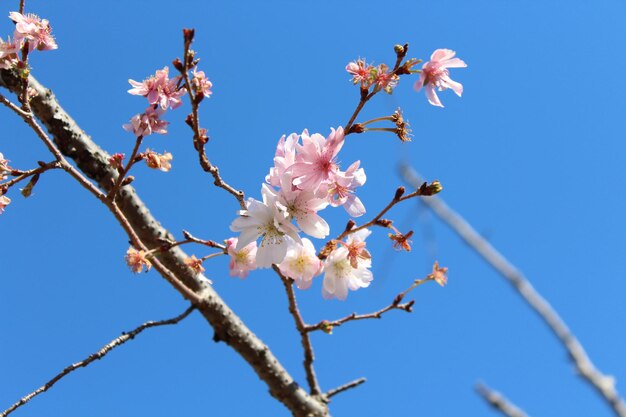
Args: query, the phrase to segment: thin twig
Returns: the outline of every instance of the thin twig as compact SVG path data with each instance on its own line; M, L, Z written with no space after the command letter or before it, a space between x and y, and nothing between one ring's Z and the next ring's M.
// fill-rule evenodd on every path
M492 390L481 382L475 385L475 389L480 396L490 405L499 412L508 417L527 417L526 413L511 402L501 394Z
M594 365L581 344L549 302L541 296L526 277L496 249L473 229L471 225L462 217L448 206L442 199L435 197L421 200L430 209L505 279L507 280L524 300L539 316L561 343L569 355L580 376L593 387L612 409L617 416L626 417L626 404L616 389L614 378L600 372ZM413 186L417 186L421 181L417 173L411 168L405 165L400 167L401 175L405 181Z
M52 169L57 169L61 167L58 161L52 161L54 162L47 163L37 168L25 171L19 171L19 173L16 177L9 180L3 183L0 183L0 189L7 189L25 179Z
M423 279L417 279L404 291L398 294L389 305L377 311L366 314L361 314L353 313L340 319L332 321L323 320L316 324L305 326L305 331L310 332L320 330L328 332L332 330L334 327L338 327L347 322L360 320L373 319L381 319L384 313L393 310L400 310L408 312L412 312L412 308L415 302L414 300L402 304L402 302L405 296L411 291L420 285L430 280L434 280L433 276L430 275Z
M360 100L357 106L346 125L344 129L345 135L349 135L354 122L360 112L368 101L379 92L382 90L376 87L369 93L369 87L366 89L361 87L361 95ZM405 44L402 48L402 52L396 52L396 61L393 69L391 73L394 75L401 75L399 72L400 66L408 51L408 44Z
M288 297L289 305L289 311L293 317L298 331L300 335L305 357L304 362L304 366L308 383L310 388L310 395L319 395L321 391L315 372L313 365L314 359L314 354L312 345L308 334L307 327L299 311L293 287L293 280L284 276L276 265L271 266L280 277L284 285Z
M327 400L334 396L340 393L345 391L356 387L366 382L366 378L363 377L345 384L338 387L330 390L325 393L324 396Z
M430 184L423 183L418 187L416 191L406 195L403 195L405 191L404 187L398 187L392 199L373 219L357 227L353 220L349 221L344 231L334 239L328 241L318 254L319 259L324 259L335 244L335 242L340 241L349 235L372 226L391 227L392 221L388 220L383 220L381 217L397 204L403 201L420 196L429 196L433 194L433 189L440 186L438 182L434 182Z
M114 185L107 194L107 198L114 199L117 192L121 187L124 180L126 176L134 164L135 163L135 159L138 153L139 147L141 146L143 139L143 135L141 135L136 138L136 141L134 147L130 157L125 167L120 172L117 180Z
M169 319L158 321L150 321L143 324L131 331L123 334L107 344L98 351L90 355L81 361L68 366L41 387L25 396L0 414L0 417L6 417L18 408L27 403L36 396L48 390L64 377L79 368L87 366L96 360L100 360L116 347L120 346L138 335L146 329L159 326L176 324L188 316L196 307L190 306L181 314L175 317Z
M194 34L193 29L184 29L184 50L182 68L181 74L189 97L192 110L191 117L191 126L194 136L194 146L198 154L200 165L204 171L212 175L214 179L214 185L225 190L234 196L237 200L242 210L246 210L245 196L243 191L236 189L224 181L219 172L219 168L210 162L205 151L205 143L202 139L203 136L200 131L199 112L198 112L200 101L197 93L194 94L189 74L195 61L190 54L190 49Z

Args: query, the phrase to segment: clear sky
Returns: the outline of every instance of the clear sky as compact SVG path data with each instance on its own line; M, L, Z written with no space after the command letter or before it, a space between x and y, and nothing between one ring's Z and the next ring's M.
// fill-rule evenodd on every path
M134 139L120 127L145 107L143 99L127 94L129 77L140 81L182 54L182 27L195 27L200 66L214 83L213 96L203 104L201 116L211 138L206 151L229 182L257 199L280 135L306 129L324 134L346 123L359 98L343 67L357 57L393 64L393 44L410 42L410 56L426 59L437 48L453 48L469 66L451 73L466 88L462 99L448 91L440 95L446 109L429 106L423 93L412 92L412 79L402 79L393 96L379 96L363 111L363 120L388 114L400 106L414 129L414 142L403 144L389 134L378 133L350 136L340 156L344 166L359 158L369 178L359 194L371 216L385 205L401 181L395 168L399 162L409 163L428 179L439 179L445 188L441 196L516 264L562 315L601 370L616 377L622 393L626 395L626 265L625 178L626 62L626 5L620 1L396 1L273 1L255 2L177 1L27 1L27 10L50 20L60 49L32 56L33 75L53 90L64 107L90 136L108 152L131 152ZM426 275L435 259L450 268L448 287L427 284L410 295L416 301L414 313L392 312L381 321L351 323L329 335L314 334L318 375L325 390L365 375L367 384L332 399L334 417L493 415L471 388L478 379L501 391L533 416L610 416L610 411L575 374L562 347L512 290L458 238L414 201L393 210L389 216L402 228L416 230L412 253L393 252L382 228L369 237L374 277L371 287L350 294L346 302L322 300L319 279L309 291L298 293L303 315L310 323L383 308L414 279ZM11 192L12 203L0 217L0 410L65 368L141 322L176 316L187 304L158 274L132 275L123 262L128 240L105 208L61 172L44 175L30 200ZM98 363L73 374L14 414L22 416L288 416L247 364L226 345L212 343L212 331L197 313L177 326L150 330ZM135 173L137 191L165 227L178 235L183 228L202 238L221 240L233 236L228 227L238 209L234 199L214 187L197 164L185 118L188 105L169 114L170 135L147 138L149 146L174 153L173 170L166 174L138 166ZM278 277L266 271L253 273L245 281L228 278L226 258L205 265L217 290L304 386L300 343ZM0 109L0 150L17 168L27 169L50 156L23 123L4 108ZM341 209L327 212L334 236L349 219ZM18 0L1 2L0 16L17 9ZM12 33L12 22L0 19L0 38Z

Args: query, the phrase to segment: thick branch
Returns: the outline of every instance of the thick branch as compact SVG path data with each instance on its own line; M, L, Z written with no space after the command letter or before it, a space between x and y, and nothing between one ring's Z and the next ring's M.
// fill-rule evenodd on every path
M196 293L200 302L194 300L194 305L214 328L216 339L226 342L242 356L268 386L271 394L280 401L296 416L327 416L328 412L324 404L310 396L298 385L261 340L252 333L211 287L207 278L192 271L184 262L187 256L178 246L167 252L158 254L159 261L189 289ZM108 164L109 155L93 142L90 138L60 106L52 92L44 87L35 79L31 77L28 85L38 93L31 101L32 112L45 126L53 138L55 144L64 155L72 159L83 173L93 180L105 191L109 191L118 176L117 171ZM147 247L156 247L161 244L163 238L174 241L174 237L154 218L131 186L126 185L120 189L116 203L133 230ZM9 70L0 70L0 86L19 94L21 84L19 78Z
M436 197L420 199L430 209L504 278L509 282L523 299L539 316L559 340L568 353L580 376L593 387L619 417L626 417L626 405L615 387L614 377L602 374L593 364L583 347L558 314L547 301L534 288L525 276L498 251L478 233L474 230L470 224L457 213L452 210L444 201ZM421 181L417 174L409 166L401 166L401 175L411 186L419 187Z
M491 406L505 416L510 417L527 417L527 414L509 401L509 400L499 393L480 383L475 386L475 388L478 394Z
M79 368L87 366L96 360L100 360L115 348L131 340L146 329L153 327L176 324L188 316L196 307L190 306L186 311L175 317L160 321L150 321L143 324L131 331L123 334L83 360L68 366L41 387L25 396L0 414L0 417L6 417L18 408L27 403L36 396L48 390L64 377L68 375Z

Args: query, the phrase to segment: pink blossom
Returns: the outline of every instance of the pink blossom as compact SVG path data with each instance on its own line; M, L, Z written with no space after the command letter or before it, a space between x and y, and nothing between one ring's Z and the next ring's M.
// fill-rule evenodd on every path
M325 139L322 135L318 134L309 135L306 129L302 134L302 145L296 144L297 153L296 162L292 167L293 177L294 179L293 184L303 190L317 191L322 182L329 180L339 169L336 159L338 153L342 147L344 142L344 135L343 128L339 127L337 130L331 129L331 134Z
M209 97L212 93L211 88L212 88L212 84L206 76L203 71L197 71L195 67L193 71L193 78L191 79L191 83L196 92L202 92L205 97Z
M182 76L178 76L171 79L168 78L169 71L169 67L165 67L161 70L157 70L156 74L146 79L140 83L131 79L127 81L134 87L128 91L129 94L142 96L146 97L150 105L158 104L164 110L168 108L174 109L183 104L181 98L187 91L183 88L178 89L178 84Z
M432 273L427 277L436 281L440 286L444 287L447 283L447 274L448 268L446 267L440 267L437 261L436 260L433 266Z
M255 240L238 250L236 249L238 242L238 238L231 238L226 240L226 245L228 254L230 257L229 272L232 277L236 276L242 278L246 278L249 272L257 268L256 263L257 244Z
M350 257L355 253L348 248L363 246L364 240L372 231L364 229L351 235L346 245L341 246L331 252L324 263L324 270L325 274L323 282L322 294L325 299L336 298L340 300L345 300L348 294L348 290L356 291L360 288L368 287L373 279L373 275L369 268L371 268L371 258L366 256L359 256L358 262L354 263ZM359 254L363 255L362 250Z
M0 37L0 60L7 58L12 55L16 55L19 50L19 46L15 39L12 42L9 36L5 43Z
M302 245L291 241L286 255L283 261L278 266L282 274L295 280L296 286L300 289L308 289L311 285L314 277L321 273L322 269L322 261L316 256L316 251L311 241L306 238L302 238Z
M11 203L11 199L4 195L1 195L0 198L0 214L2 214L3 213L5 208Z
M352 81L355 84L360 83L364 87L368 87L371 82L371 71L373 67L369 65L362 59L358 59L357 61L353 61L348 64L345 68L347 72L353 76Z
M149 106L143 114L138 114L132 117L129 123L122 126L126 131L133 132L136 137L143 136L147 136L153 133L160 134L166 134L167 132L166 128L169 122L160 119L160 116L166 111L161 108Z
M33 14L24 15L17 12L10 12L9 18L16 23L14 37L16 42L28 41L29 51L36 49L41 50L51 50L59 48L51 33L51 28L48 20L40 18Z
M280 139L275 153L274 162L274 167L270 168L270 172L266 177L266 182L275 187L280 187L281 183L281 178L295 162L296 153L295 146L299 139L299 135L293 133L286 138L284 134Z
M393 89L398 85L399 77L391 72L390 73L387 64L380 64L376 69L376 73L375 80L377 87L383 90L389 94L391 94Z
M433 52L430 61L424 64L419 78L414 85L415 91L419 91L424 86L428 100L434 106L444 107L436 94L436 90L441 91L451 88L460 98L463 92L463 85L450 79L448 68L463 68L468 66L460 58L454 58L456 52L448 49L438 49Z
M311 236L318 238L325 238L331 232L328 223L316 213L323 209L328 205L328 201L323 198L317 198L313 191L301 190L292 186L292 178L291 173L285 172L281 178L281 187L277 195L278 201L285 209L289 215L289 219L294 219L302 231Z
M359 168L360 161L356 161L344 172L336 172L331 181L327 185L328 202L334 207L343 206L350 216L357 217L363 215L366 211L364 206L361 201L354 193L356 188L363 185L367 179L363 168Z
M11 171L11 167L10 169L8 165L9 160L5 159L2 153L0 153L0 180L4 180L6 177L6 173Z

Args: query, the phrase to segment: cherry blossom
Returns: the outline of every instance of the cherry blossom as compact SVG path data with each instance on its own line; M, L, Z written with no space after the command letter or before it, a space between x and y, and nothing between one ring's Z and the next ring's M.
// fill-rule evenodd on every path
M360 161L356 161L344 172L339 172L335 173L333 180L326 185L329 203L334 207L343 206L350 216L357 217L365 214L366 210L360 199L354 194L354 190L358 187L363 185L366 181L366 176L363 168L359 168Z
M10 169L8 165L9 160L5 159L2 153L0 153L0 181L6 179L6 173L11 171L11 167Z
M178 89L178 84L182 76L178 76L171 79L168 78L169 71L169 67L165 67L161 70L157 70L155 74L140 83L131 79L127 81L134 87L128 91L129 94L142 96L146 97L150 105L158 104L164 110L168 108L174 109L183 104L181 98L187 91L183 88Z
M15 40L11 41L10 36L5 43L0 37L0 69L9 69L17 63L17 54L19 50L19 45Z
M373 68L371 65L366 64L365 60L361 59L356 60L358 61L353 61L348 64L345 68L347 72L353 76L352 81L354 84L361 83L362 86L366 88L370 85L371 81L371 72Z
M209 97L212 93L211 88L212 88L212 84L206 76L203 71L197 71L195 67L193 71L193 78L191 79L191 83L196 92L201 92L205 97Z
M133 116L128 124L123 125L123 127L126 131L133 132L136 137L143 136L147 136L153 133L160 134L166 134L167 132L166 128L169 124L169 122L160 119L161 115L166 111L157 107L156 109L152 106L147 108L144 113Z
M3 213L5 208L11 203L11 199L8 197L4 195L0 196L0 214L2 214Z
M375 80L377 87L385 91L386 93L391 94L393 89L397 86L399 79L397 75L391 72L386 64L381 64L376 68L375 75Z
M463 68L468 66L460 58L454 58L456 52L448 49L437 49L432 54L430 60L423 65L420 77L414 85L415 91L419 91L424 86L428 100L434 106L444 107L436 94L436 90L441 91L451 88L460 98L463 92L463 85L450 79L448 68Z
M288 250L284 260L278 266L282 274L295 280L296 286L300 289L307 289L311 286L313 278L321 273L322 269L322 261L317 257L315 249L312 242L306 238L302 238L302 245L295 242L290 242Z
M344 135L343 128L339 127L337 130L331 129L331 134L326 138L319 134L309 135L306 130L301 134L302 141L302 145L296 144L297 155L295 164L291 167L294 179L293 184L301 189L306 189L315 192L323 182L329 180L339 169L336 158L344 143Z
M146 272L149 271L152 265L147 256L147 253L143 250L137 250L132 247L130 247L127 252L125 259L127 264L133 273L138 273L142 272L144 267L146 268Z
M429 276L429 278L435 280L439 285L443 287L447 284L447 276L446 276L448 269L447 267L439 267L439 265L437 261L436 261L433 266L432 272Z
M286 138L284 134L280 139L275 153L274 162L274 167L271 168L269 173L266 177L266 182L275 187L280 187L281 183L281 178L287 171L290 168L294 165L296 154L295 146L299 139L299 135L293 133Z
M238 238L231 238L226 240L227 251L230 258L229 270L230 276L236 276L242 278L246 278L250 271L256 269L256 261L257 245L255 240L238 250L236 248L238 242Z
M51 33L51 28L48 20L40 18L33 14L24 15L18 12L10 12L9 18L16 23L14 34L14 41L21 44L24 41L28 41L29 52L35 49L42 50L53 50L59 48Z
M317 198L313 192L309 191L305 191L292 187L292 177L290 173L286 171L281 178L281 186L280 190L277 194L278 200L282 206L284 206L289 216L295 220L299 228L308 235L318 238L325 238L331 232L328 223L316 213L329 205L328 200L321 198Z
M172 168L170 162L173 158L172 154L168 152L165 152L162 154L157 153L147 148L144 154L144 159L148 167L155 169L159 169L160 171L167 172Z
M337 298L344 301L347 298L348 290L356 291L360 288L368 287L373 279L373 274L369 269L371 266L371 258L366 250L361 247L357 253L355 249L360 247L364 243L364 239L372 232L367 229L364 229L351 235L348 240L347 245L343 245L332 251L324 262L324 270L325 274L323 282L322 294L325 299Z
M247 210L241 210L238 217L232 223L230 227L232 231L241 233L239 237L236 249L240 250L246 245L260 237L262 238L256 256L256 263L259 268L269 268L273 264L279 264L284 258L287 252L287 245L290 238L297 242L301 242L296 229L289 221L289 216L284 206L277 202L277 195L264 183L262 187L263 202L250 198L247 202Z

